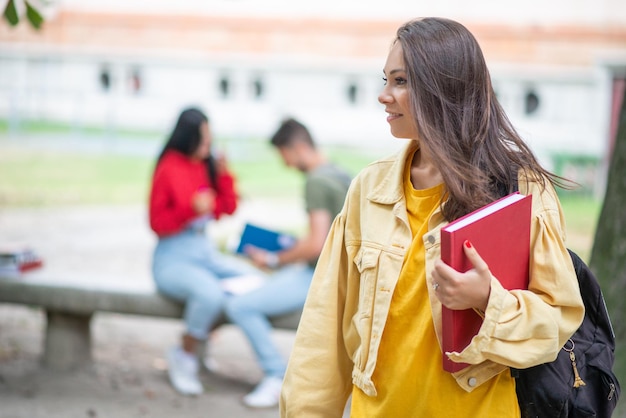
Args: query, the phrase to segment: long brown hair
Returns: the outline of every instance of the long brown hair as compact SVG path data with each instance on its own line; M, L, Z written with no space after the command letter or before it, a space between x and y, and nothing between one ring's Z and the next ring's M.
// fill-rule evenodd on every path
M563 185L563 179L541 167L534 155L515 130L498 101L493 90L490 77L480 46L474 37L463 25L451 20L440 18L425 18L409 21L398 29L396 41L401 43L409 87L410 105L418 127L420 144L428 149L441 173L446 186L447 200L443 207L443 215L448 220L454 220L516 189L517 171L521 168L545 187L546 179L556 185Z

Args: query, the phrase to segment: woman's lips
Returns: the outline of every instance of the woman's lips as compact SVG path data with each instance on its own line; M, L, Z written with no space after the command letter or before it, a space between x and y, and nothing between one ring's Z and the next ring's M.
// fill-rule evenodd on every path
M388 112L387 122L390 122L399 118L403 115L401 114Z

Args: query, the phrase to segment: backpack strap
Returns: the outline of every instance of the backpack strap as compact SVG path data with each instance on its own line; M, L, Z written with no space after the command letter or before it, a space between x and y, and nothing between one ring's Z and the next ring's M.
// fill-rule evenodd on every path
M602 329L603 335L611 336L606 343L613 351L615 347L615 335L600 285L597 279L586 263L574 252L568 248L571 257L578 281L582 298L585 306L585 315L589 317L594 324Z

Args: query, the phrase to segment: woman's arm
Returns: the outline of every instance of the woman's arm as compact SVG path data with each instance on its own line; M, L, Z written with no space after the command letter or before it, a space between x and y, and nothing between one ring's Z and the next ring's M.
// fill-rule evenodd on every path
M190 183L187 171L173 160L163 158L155 170L151 187L149 214L151 228L160 236L169 235L180 231L189 220L193 218L196 214L192 204L192 198L194 189L190 189Z
M220 161L218 164L217 177L216 181L217 187L215 201L215 205L213 213L214 217L218 219L224 214L233 214L237 208L238 196L236 191L235 180L234 176L227 170L225 161Z
M351 378L352 362L347 353L343 339L343 326L345 310L347 273L349 262L344 244L344 231L345 221L341 213L333 223L318 262L299 326L282 389L280 407L280 415L284 418L318 417L323 418L341 417L351 390Z
M530 280L529 289L508 291L502 287L496 278L491 278L490 291L483 324L478 334L467 348L460 353L454 353L449 357L455 360L475 364L488 360L513 367L524 368L554 360L559 350L580 325L584 316L584 307L571 259L564 242L564 223L561 209L555 190L549 184L544 190L535 183L520 182L520 192L533 194L533 213L531 228Z

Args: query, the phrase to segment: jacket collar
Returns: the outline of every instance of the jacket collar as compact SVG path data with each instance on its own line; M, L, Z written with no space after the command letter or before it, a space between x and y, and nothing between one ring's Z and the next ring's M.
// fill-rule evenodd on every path
M367 199L375 203L384 204L393 204L404 198L404 170L405 164L409 156L413 154L419 147L418 141L410 140L408 144L399 152L390 158L392 165L386 172L377 186L368 193Z

